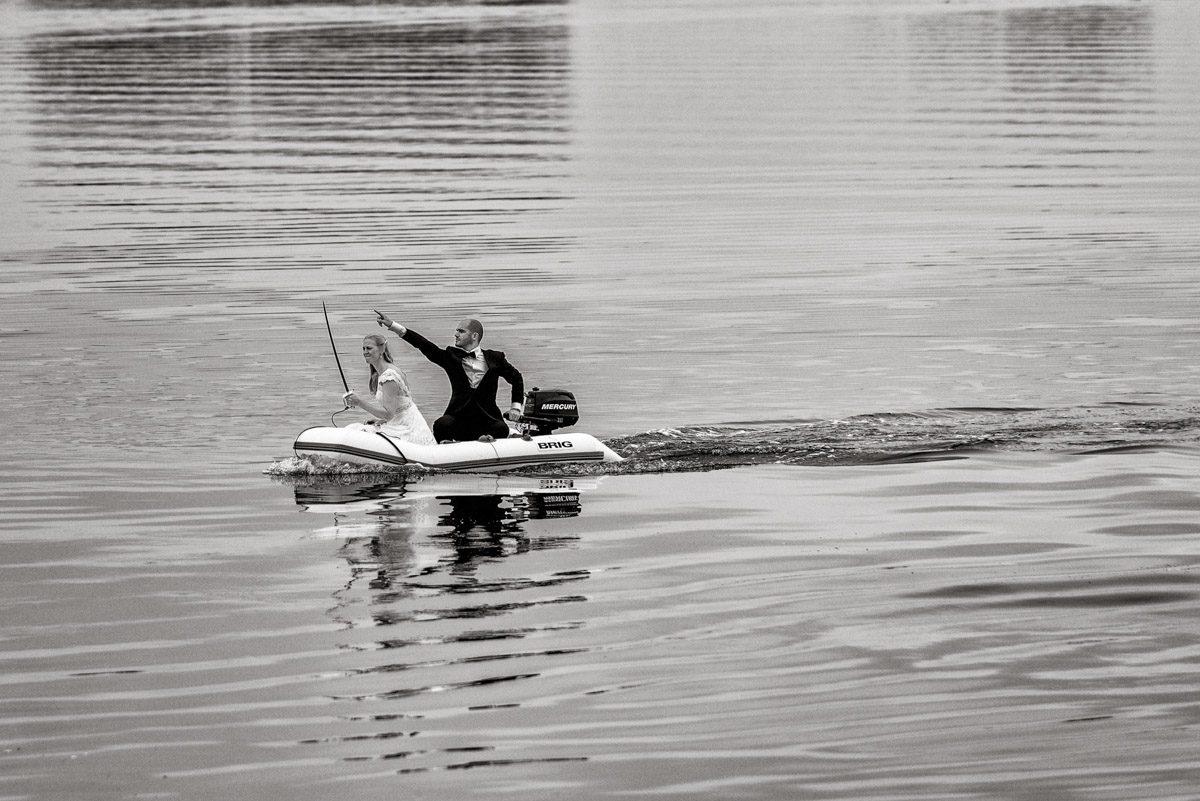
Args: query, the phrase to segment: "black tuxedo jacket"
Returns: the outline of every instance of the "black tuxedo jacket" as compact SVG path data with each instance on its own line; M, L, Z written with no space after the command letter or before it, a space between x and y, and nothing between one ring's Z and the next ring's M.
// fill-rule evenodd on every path
M443 368L449 378L451 386L451 397L443 414L472 416L479 415L491 420L501 420L502 415L496 403L498 381L502 376L511 386L512 403L521 403L524 399L523 376L506 358L503 352L484 349L483 353L487 366L487 370L477 387L472 388L462 363L467 352L455 347L440 347L408 328L402 338L421 352L427 359Z

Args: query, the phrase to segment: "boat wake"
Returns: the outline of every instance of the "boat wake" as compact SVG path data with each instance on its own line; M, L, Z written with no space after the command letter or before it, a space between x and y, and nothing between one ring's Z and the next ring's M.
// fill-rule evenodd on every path
M608 440L604 443L626 459L618 463L544 466L516 472L543 475L600 475L703 471L761 464L854 465L913 462L966 458L973 452L1001 450L1092 453L1119 450L1200 446L1200 407L1166 407L1137 404L1107 404L1102 406L1049 409L1023 408L971 408L939 409L916 413L882 413L835 420L803 421L752 421L717 425L659 429ZM328 459L290 458L272 464L265 472L287 482L312 477L352 480L381 472L401 475L424 474L432 471L413 467L384 468L342 464Z
M273 462L264 472L267 475L299 484L310 478L326 482L344 478L347 483L353 483L364 477L383 475L412 476L432 472L418 465L384 467L346 463L320 456L309 456L301 457L293 456Z

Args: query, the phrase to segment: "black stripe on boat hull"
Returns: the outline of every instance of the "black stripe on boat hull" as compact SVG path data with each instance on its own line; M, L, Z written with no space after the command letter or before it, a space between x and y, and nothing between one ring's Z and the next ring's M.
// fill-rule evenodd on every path
M343 454L349 456L355 456L375 462L379 462L397 466L401 466L408 463L402 455L392 456L373 451L342 445L336 445L321 443L308 443L296 442L293 449L297 452L303 451L318 453Z

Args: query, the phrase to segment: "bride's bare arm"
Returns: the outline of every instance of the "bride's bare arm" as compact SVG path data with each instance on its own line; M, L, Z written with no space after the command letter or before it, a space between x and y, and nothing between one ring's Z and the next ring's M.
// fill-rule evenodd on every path
M403 402L403 397L399 385L393 381L385 381L380 384L382 397L380 402L373 398L361 397L353 393L347 397L348 405L360 408L381 420L389 420L398 412Z

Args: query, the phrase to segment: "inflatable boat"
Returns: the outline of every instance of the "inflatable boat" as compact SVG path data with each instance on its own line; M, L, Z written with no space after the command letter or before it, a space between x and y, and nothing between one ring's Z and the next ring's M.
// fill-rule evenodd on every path
M356 424L341 427L325 426L306 429L295 440L293 448L298 457L321 457L360 465L385 467L414 466L449 471L490 472L561 464L619 462L622 458L592 435L581 433L557 434L553 429L574 423L578 418L574 396L563 390L539 390L535 387L526 397L525 409L511 437L489 441L468 441L424 446L404 441L388 434L387 429L378 425Z
M353 425L344 427L314 427L301 432L294 442L294 452L301 457L318 456L355 464L388 467L410 465L449 471L496 471L559 464L613 462L621 461L621 457L591 435L579 433L523 437L515 436L490 442L469 441L431 445L419 445L394 438L378 427Z

